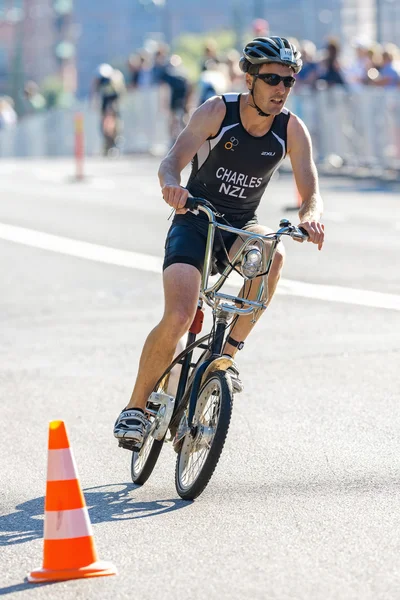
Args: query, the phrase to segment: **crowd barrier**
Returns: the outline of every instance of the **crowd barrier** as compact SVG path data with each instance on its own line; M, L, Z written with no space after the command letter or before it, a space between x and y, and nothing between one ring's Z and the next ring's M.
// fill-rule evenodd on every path
M304 87L289 97L288 107L301 117L309 128L312 138L316 162L321 165L330 164L336 167L345 166L400 170L400 89L384 89L365 87L353 92L337 86L327 90L311 90ZM74 116L77 110L83 113L85 134L85 151L88 156L100 155L102 147L98 110L88 105L80 105L71 110L55 110L22 119L17 126L0 132L0 157L70 156L74 154ZM163 151L168 147L168 115L156 89L156 88L129 93L124 99L121 112L124 125L122 149L124 153Z
M39 114L27 116L19 121L15 127L0 131L0 157L20 157L73 156L75 149L75 117L78 112L82 114L84 131L84 147L86 156L94 156L102 154L102 143L99 108L87 103L77 103L72 109L54 110ZM121 150L126 153L139 152L150 152L168 148L168 115L158 93L158 89L154 88L133 93L126 94L121 104L121 114L123 125L123 130L121 136Z
M356 168L362 167L380 170L400 170L400 89L383 89L368 87L361 88L356 91L350 91L338 85L333 88L317 91L304 88L290 97L288 107L305 121L313 141L314 154L317 165L329 164L338 168L343 165Z

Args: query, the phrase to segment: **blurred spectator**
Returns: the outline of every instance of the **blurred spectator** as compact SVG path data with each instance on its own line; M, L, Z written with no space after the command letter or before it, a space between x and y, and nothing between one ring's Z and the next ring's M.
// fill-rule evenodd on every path
M243 89L244 92L247 88L245 84L245 79L241 70L239 66L239 62L241 55L236 49L230 49L226 54L224 62L227 66L227 70L229 85L229 90L234 92L239 91Z
M318 67L316 59L316 47L314 43L308 40L304 40L299 43L299 47L303 62L303 66L300 72L296 76L296 84L294 88L295 92L299 91L304 86L314 87L317 76Z
M160 44L154 56L154 60L152 68L152 83L158 84L162 82L164 75L170 64L169 61L169 46L166 44Z
M14 126L17 122L17 115L14 109L14 102L10 97L4 96L0 98L0 131Z
M379 69L370 69L368 72L368 80L370 84L383 87L391 88L400 85L400 75L394 66L394 61L398 54L398 48L393 44L388 44L384 49L382 56L382 64Z
M205 67L200 76L199 81L199 96L198 103L199 105L203 103L208 99L214 96L223 94L229 90L229 84L228 69L226 64L220 63L212 59L211 59L206 62Z
M129 76L128 87L134 89L143 87L147 87L152 84L152 67L150 55L144 50L130 56L128 60L128 64Z
M371 46L368 50L367 52L368 60L369 58L371 64L371 68L374 68L378 70L382 65L382 49L381 45L375 42L373 42Z
M370 52L372 43L363 38L355 38L352 43L352 45L355 51L355 56L354 60L346 70L346 80L352 89L357 90L364 84L368 72L374 65Z
M331 87L335 85L346 85L339 59L340 49L339 42L334 38L330 38L325 49L324 56L318 65L318 82L325 82L327 87ZM317 87L322 88L322 87L319 83Z
M254 37L267 37L269 34L269 24L267 20L260 18L256 18L252 23L252 27L254 35Z
M41 93L38 85L33 81L28 81L24 87L24 114L31 114L39 112L46 108L46 101L44 97Z
M218 45L217 47L217 42L213 39L209 39L205 44L203 56L201 60L200 67L200 71L206 70L206 65L209 60L213 60L216 64L220 62L217 51Z

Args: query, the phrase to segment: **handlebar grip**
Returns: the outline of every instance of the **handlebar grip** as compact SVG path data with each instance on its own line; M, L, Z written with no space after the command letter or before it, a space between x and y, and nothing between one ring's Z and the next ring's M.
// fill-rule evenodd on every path
M207 206L208 202L204 198L198 197L188 197L184 208L188 209L189 210L194 210L198 208L198 206Z
M307 231L302 227L299 227L299 229L304 236L309 237L309 235Z
M188 197L186 201L184 209L185 208L190 210L194 210L196 209L198 205L197 198L189 197Z

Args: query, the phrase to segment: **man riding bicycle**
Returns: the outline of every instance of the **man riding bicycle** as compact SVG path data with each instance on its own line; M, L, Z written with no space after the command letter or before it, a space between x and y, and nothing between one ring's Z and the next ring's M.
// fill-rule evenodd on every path
M91 96L98 96L100 101L101 123L101 132L103 137L104 145L103 151L106 156L108 151L116 145L116 139L121 130L120 105L121 98L125 90L125 83L123 73L105 62L97 67L92 85Z
M274 36L256 38L244 47L240 66L246 77L247 93L219 95L209 99L194 112L187 126L160 165L159 178L164 201L177 211L166 239L163 278L165 301L165 310L161 321L149 335L142 351L137 378L130 401L118 417L114 427L114 435L124 447L140 448L148 422L145 412L146 403L157 382L171 361L180 338L189 330L197 309L207 234L208 221L202 213L195 216L183 208L189 195L208 199L233 227L265 234L272 231L257 222L256 210L273 173L288 153L302 202L299 212L300 226L307 231L309 240L321 250L324 240L324 227L320 222L322 202L319 192L317 171L312 156L310 136L304 122L283 107L302 65L301 56L294 45L285 38ZM241 347L255 324L250 316L242 315L235 323L225 344L224 353L232 358ZM284 248L280 241L268 278L269 303L277 286L284 260ZM242 242L231 234L224 232L223 243L230 256L234 256ZM181 172L192 159L192 170L185 188L181 186ZM241 391L242 386L233 365L231 374L235 392ZM256 298L258 286L247 283L245 289L249 299ZM216 239L215 252L220 251L222 242Z

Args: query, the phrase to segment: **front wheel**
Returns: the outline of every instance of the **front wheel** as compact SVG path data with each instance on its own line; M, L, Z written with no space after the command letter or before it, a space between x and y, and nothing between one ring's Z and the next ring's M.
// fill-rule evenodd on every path
M202 493L213 475L223 449L229 427L232 412L233 400L232 382L230 376L224 371L219 370L210 373L207 378L198 395L192 429L185 435L177 458L175 478L176 489L180 497L187 500L193 500Z

